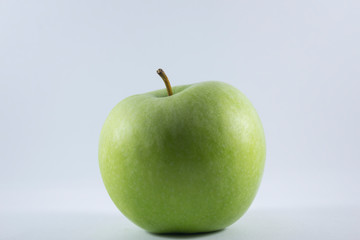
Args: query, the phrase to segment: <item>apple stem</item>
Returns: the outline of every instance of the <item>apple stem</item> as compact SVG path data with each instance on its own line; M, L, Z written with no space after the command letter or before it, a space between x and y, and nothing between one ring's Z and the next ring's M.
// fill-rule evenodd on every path
M168 78L165 73L162 69L158 69L157 71L158 75L162 78L165 84L167 90L168 96L169 96L173 95L171 85L169 80L168 79Z

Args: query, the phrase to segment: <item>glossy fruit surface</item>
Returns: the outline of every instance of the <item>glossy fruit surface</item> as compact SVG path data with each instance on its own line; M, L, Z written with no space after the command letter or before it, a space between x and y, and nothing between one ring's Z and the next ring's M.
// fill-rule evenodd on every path
M265 138L261 122L252 104L239 90L223 82L203 82L190 85L173 87L174 95L168 96L165 89L128 97L115 106L107 118L101 133L99 147L99 160L102 177L106 188L112 200L122 213L134 223L148 231L158 233L166 233L177 232L188 233L213 231L225 228L241 217L249 207L255 196L261 180L265 161Z

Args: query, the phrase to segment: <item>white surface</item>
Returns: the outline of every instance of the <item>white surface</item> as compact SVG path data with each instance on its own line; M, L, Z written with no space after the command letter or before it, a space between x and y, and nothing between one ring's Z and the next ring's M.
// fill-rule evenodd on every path
M321 207L290 209L261 209L249 211L246 215L233 225L222 231L212 233L189 235L157 235L146 232L129 222L119 214L64 213L19 214L13 214L1 216L0 221L0 239L26 239L33 240L51 239L55 240L66 239L93 240L91 239L115 240L124 239L129 240L134 239L195 239L260 240L266 239L269 240L285 240L324 239L331 240L336 239L357 240L360 236L360 208L355 208L334 206L326 208Z
M240 89L253 103L259 114L264 126L267 144L267 160L262 184L250 211L240 222L224 231L210 235L196 236L205 238L272 239L350 239L359 234L354 223L360 225L358 208L360 201L359 181L360 90L360 0L285 1L281 0L265 1L94 1L6 1L0 1L0 233L1 239L30 239L76 238L89 239L94 236L105 239L157 238L138 229L122 218L109 198L101 181L97 158L98 137L103 123L111 108L127 96L164 88L162 80L156 75L156 69L160 67L166 71L173 86L209 80L224 81Z

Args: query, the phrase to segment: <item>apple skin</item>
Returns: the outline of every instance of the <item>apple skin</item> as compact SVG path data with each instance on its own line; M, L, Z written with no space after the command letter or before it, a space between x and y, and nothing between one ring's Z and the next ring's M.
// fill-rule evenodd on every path
M208 232L223 229L238 220L248 209L255 196L261 180L265 162L266 153L264 131L260 120L252 104L240 91L228 84L221 82L210 81L188 85L173 87L174 95L168 96L165 89L128 97L115 106L107 118L101 132L99 147L99 164L104 184L113 202L126 217L145 230L155 233L187 233Z

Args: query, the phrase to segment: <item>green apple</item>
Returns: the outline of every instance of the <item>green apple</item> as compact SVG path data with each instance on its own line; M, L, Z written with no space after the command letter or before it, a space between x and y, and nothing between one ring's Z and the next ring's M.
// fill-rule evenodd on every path
M213 81L171 87L163 71L159 68L158 72L168 88L126 98L114 107L107 118L102 129L99 144L99 164L104 184L113 202L124 215L136 224L149 232L158 233L191 233L215 231L229 226L241 217L249 207L255 196L261 180L265 161L265 139L262 124L252 104L239 90L226 83Z

